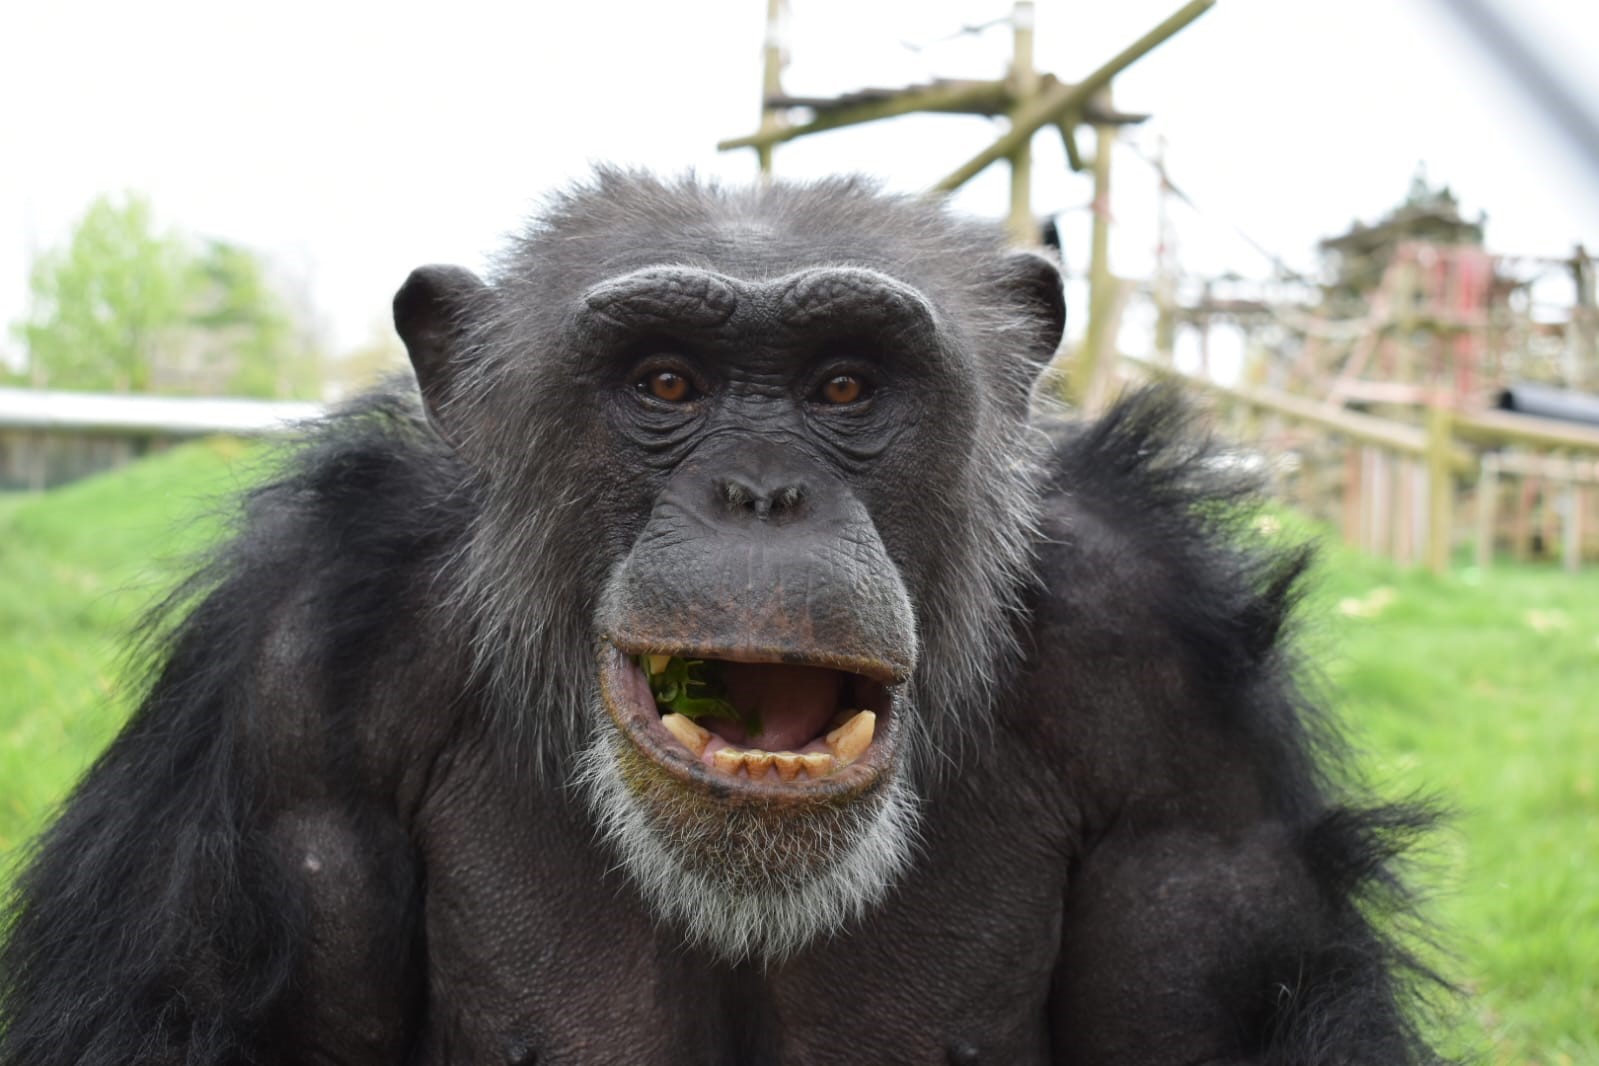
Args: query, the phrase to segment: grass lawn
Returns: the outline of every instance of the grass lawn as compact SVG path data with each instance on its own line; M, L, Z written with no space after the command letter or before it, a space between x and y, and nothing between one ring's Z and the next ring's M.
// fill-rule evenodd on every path
M1432 908L1458 961L1451 970L1475 997L1461 1038L1471 1047L1486 1032L1492 1063L1599 1064L1599 568L1568 576L1555 569L1505 566L1483 573L1467 567L1441 579L1339 550L1330 553L1310 613L1325 625L1313 639L1326 653L1326 671L1378 788L1391 795L1420 790L1434 794L1455 810L1450 829L1439 839L1428 881L1437 894Z
M187 570L190 559L220 530L211 513L253 465L247 457L261 454L234 440L221 438L161 453L116 473L87 479L41 495L0 494L0 857L32 835L52 806L113 735L130 708L125 687L127 638L141 612Z
M1309 608L1309 641L1362 749L1370 778L1383 794L1433 793L1457 812L1449 830L1439 838L1426 877L1446 942L1458 957L1448 969L1474 996L1448 1038L1496 1064L1599 1064L1599 569L1572 578L1551 569L1506 566L1483 574L1466 569L1441 579L1331 549ZM115 729L128 706L119 695L119 648L139 609L181 572L184 559L218 529L215 521L189 522L259 467L260 453L227 440L177 449L123 471L37 496L0 496L0 853L10 851L38 829L49 810Z

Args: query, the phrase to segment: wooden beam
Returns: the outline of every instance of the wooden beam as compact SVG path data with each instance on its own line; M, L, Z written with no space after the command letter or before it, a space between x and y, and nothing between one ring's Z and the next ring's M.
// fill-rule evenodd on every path
M1476 443L1491 445L1518 444L1537 447L1599 450L1599 427L1595 427L1533 416L1493 411L1458 413L1454 420L1455 437Z
M933 192L952 192L998 159L1011 156L1020 144L1027 141L1044 125L1060 122L1069 112L1081 109L1119 73L1189 24L1213 6L1217 0L1192 0L1082 80L1074 84L1056 83L1017 109L1010 129L988 147L934 185Z
M809 122L772 129L763 129L754 134L718 142L717 149L723 151L752 147L773 146L810 134L920 111L944 112L969 110L981 103L985 106L996 103L1001 111L1010 105L1010 94L1004 82L992 81L929 86L906 91L886 99L869 101L820 113Z
M1304 422L1360 442L1424 459L1428 453L1428 436L1423 429L1356 412L1266 386L1229 385L1187 374L1144 361L1124 357L1124 361L1156 377L1175 380L1199 390L1279 415L1289 421ZM1457 474L1473 474L1477 469L1476 459L1468 449L1455 445L1448 450L1450 469Z
M843 108L883 101L904 92L923 89L935 86L947 88L968 88L980 85L993 86L992 80L938 78L926 83L901 86L893 89L879 87L862 89L833 96L802 96L784 92L766 99L765 106L778 110L808 109L818 114ZM956 113L996 117L1006 114L1006 106L994 106L988 98L980 97ZM1053 80L1053 75L1043 75L1044 80Z

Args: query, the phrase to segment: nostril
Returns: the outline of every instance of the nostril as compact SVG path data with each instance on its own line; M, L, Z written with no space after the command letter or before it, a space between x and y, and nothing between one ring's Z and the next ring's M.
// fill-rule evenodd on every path
M768 491L759 490L738 479L728 478L717 481L718 493L733 513L751 515L759 521L765 521L791 513L798 509L806 495L803 486L791 485Z
M756 492L746 485L733 479L722 479L717 484L718 491L729 507L735 511L750 511L754 509L758 497Z
M776 513L787 513L797 510L803 501L805 493L802 486L795 485L784 487L773 494L771 501L771 510Z

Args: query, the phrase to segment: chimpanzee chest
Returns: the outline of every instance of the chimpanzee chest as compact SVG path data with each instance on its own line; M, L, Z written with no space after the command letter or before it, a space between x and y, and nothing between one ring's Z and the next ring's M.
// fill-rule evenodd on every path
M966 826L965 832L931 831L913 867L880 905L833 936L780 963L731 965L683 944L680 930L657 921L576 812L562 802L522 820L499 813L453 811L436 828L426 856L427 1019L419 1062L710 1064L908 1062L1022 1064L1048 1061L1045 1002L1058 949L1065 866L1033 821L946 812L926 824Z

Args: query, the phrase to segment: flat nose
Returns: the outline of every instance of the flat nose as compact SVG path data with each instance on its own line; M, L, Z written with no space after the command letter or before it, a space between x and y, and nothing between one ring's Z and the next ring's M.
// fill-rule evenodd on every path
M714 487L719 500L733 517L765 522L801 516L807 496L806 485L797 479L780 476L761 477L746 475L732 475L714 479Z

